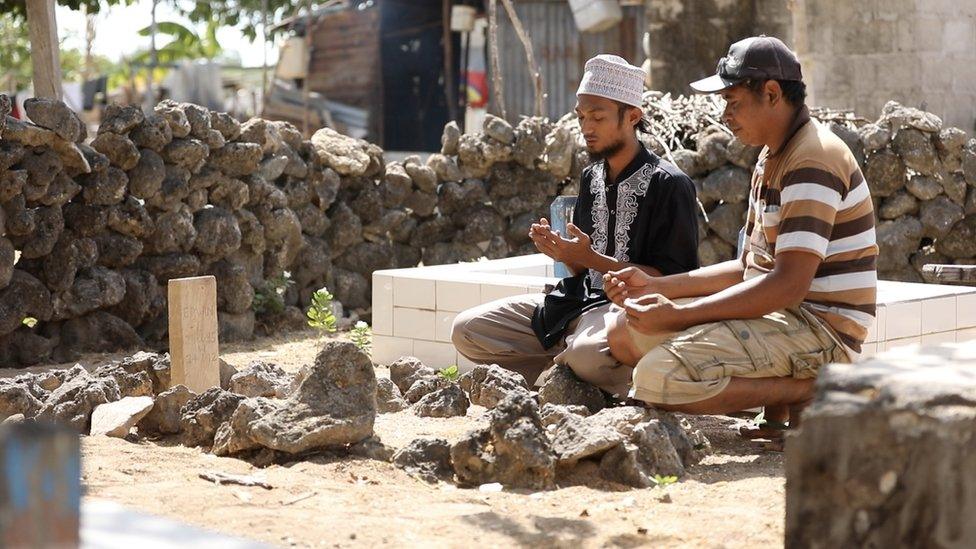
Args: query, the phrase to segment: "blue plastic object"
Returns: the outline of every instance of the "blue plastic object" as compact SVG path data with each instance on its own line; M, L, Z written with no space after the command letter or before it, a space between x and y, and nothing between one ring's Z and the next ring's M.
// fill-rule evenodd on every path
M575 205L577 200L577 196L558 196L554 200L550 208L550 225L554 231L559 231L561 235L567 236L567 224L571 221ZM557 278L564 278L572 275L569 270L563 263L557 262L554 267L554 273Z

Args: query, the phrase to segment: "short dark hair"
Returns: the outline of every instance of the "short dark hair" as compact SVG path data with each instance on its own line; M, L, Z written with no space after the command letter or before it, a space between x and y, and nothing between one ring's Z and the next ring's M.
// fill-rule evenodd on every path
M785 80L776 80L782 90L783 96L787 102L796 107L804 106L807 95L806 85L803 81ZM761 94L763 88L768 80L747 80L742 84L748 89L756 94Z
M636 131L646 134L650 134L651 130L650 121L641 108L641 117L634 127ZM614 101L618 108L618 122L623 123L626 111L631 108L639 108L618 101Z

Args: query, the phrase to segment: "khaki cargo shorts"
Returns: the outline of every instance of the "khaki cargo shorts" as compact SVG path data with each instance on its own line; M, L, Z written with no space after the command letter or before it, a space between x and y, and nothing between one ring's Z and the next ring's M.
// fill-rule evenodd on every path
M652 404L684 404L701 401L715 396L726 388L732 377L758 378L777 377L813 378L821 366L833 362L850 363L847 353L817 317L798 307L771 313L756 319L722 321L695 326L676 334L654 337L630 330L635 343L645 354L635 367L630 397Z

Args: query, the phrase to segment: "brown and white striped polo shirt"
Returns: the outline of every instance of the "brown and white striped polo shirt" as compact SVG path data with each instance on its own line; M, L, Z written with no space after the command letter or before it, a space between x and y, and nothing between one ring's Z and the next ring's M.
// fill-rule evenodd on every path
M873 207L868 186L853 155L845 143L825 126L811 120L805 107L799 111L791 129L792 136L775 154L764 148L754 171L746 229L747 241L742 258L745 266L744 278L748 279L773 270L776 255L785 251L803 251L815 254L823 260L801 306L821 318L842 343L854 354L858 353L875 316L877 276L876 267L878 253Z

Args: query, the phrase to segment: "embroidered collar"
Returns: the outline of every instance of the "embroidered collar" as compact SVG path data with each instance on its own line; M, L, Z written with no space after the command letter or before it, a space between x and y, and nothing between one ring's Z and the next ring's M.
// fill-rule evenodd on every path
M636 220L640 201L646 194L657 163L657 157L650 154L642 145L641 149L634 159L621 174L621 181L617 184L616 217L613 229L614 247L614 259L623 262L629 262L630 225ZM595 164L590 184L590 191L594 197L591 212L593 222L592 247L597 253L606 254L610 230L609 223L610 216L607 201L606 163ZM602 274L591 269L589 273L592 288L603 288Z
M643 166L649 163L656 163L657 159L656 156L651 154L642 143L639 142L639 149L632 160L624 168L617 177L617 181L625 181ZM597 165L603 170L604 176L604 181L608 180L609 168L608 160L604 160Z

